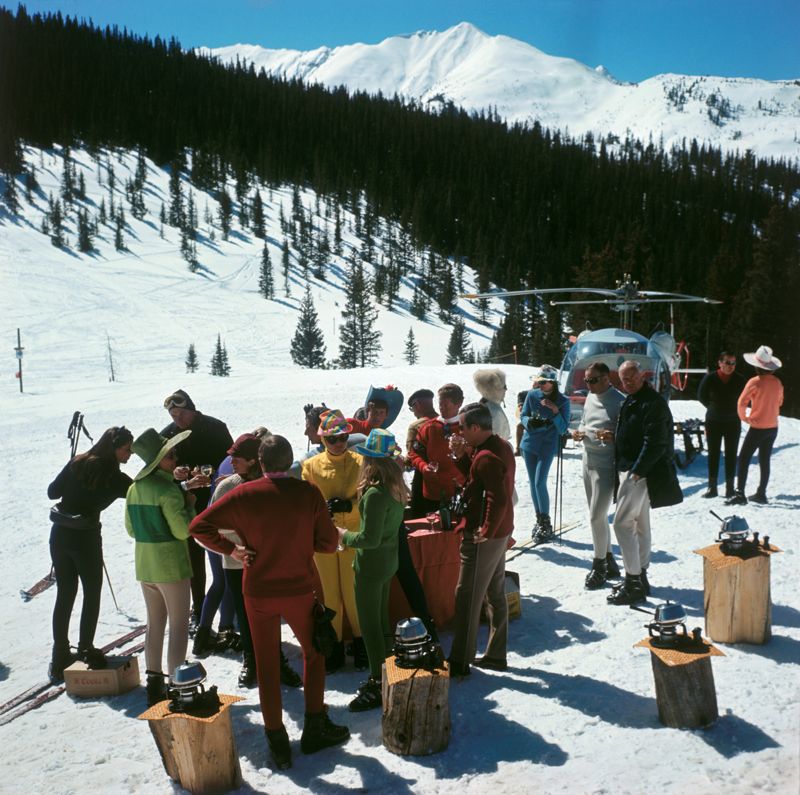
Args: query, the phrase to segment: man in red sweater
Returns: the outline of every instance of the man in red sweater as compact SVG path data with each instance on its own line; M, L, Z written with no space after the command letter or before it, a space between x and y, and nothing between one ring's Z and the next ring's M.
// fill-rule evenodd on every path
M280 642L281 618L286 620L302 647L304 659L305 722L301 740L301 751L310 753L345 741L350 736L347 727L332 724L324 708L325 659L313 646L315 590L318 579L313 557L315 552L331 553L337 549L338 536L321 493L313 484L287 476L293 457L292 445L282 436L266 436L259 450L263 478L240 485L198 515L189 526L190 533L205 546L222 554L231 555L244 563L243 592L256 659L260 700L269 747L276 766L280 769L291 767L291 752L287 733L283 724L280 685ZM234 529L242 540L242 545L236 545L218 533L220 529Z
M489 636L485 655L474 663L479 667L501 671L507 668L506 656L508 617L505 589L505 555L514 524L513 502L515 459L512 446L492 432L492 417L487 405L472 402L464 407L460 416L460 435L451 436L450 443L459 467L468 474L463 493L464 508L456 529L463 533L461 548L461 566L456 592L454 635L449 661L451 676L465 676L469 674L469 665L475 657L481 608L486 596L488 602Z
M435 417L419 426L416 439L407 458L414 468L421 473L423 501L419 503L425 512L438 510L441 501L449 501L464 482L464 474L452 458L450 452L449 439L463 402L463 392L457 384L446 384L438 390L440 417Z

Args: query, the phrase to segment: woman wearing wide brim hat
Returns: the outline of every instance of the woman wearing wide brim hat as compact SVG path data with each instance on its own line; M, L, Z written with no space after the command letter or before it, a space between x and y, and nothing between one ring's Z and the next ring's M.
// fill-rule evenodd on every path
M141 584L147 612L147 629L145 643L148 703L152 704L166 697L166 679L185 658L188 644L191 566L187 542L189 524L194 515L194 495L185 491L172 479L176 458L175 446L192 434L189 429L167 439L150 427L133 442L132 449L145 463L127 493L125 519L129 535L135 539L135 556L136 578ZM166 675L162 670L162 655L167 619L169 623L168 667Z
M725 502L729 505L743 505L749 501L761 504L768 503L766 491L770 475L770 459L778 431L778 418L784 395L783 385L773 372L781 367L781 361L773 355L772 348L762 344L755 352L743 354L743 359L756 368L756 375L747 382L738 400L737 409L740 420L750 426L741 447L737 467L737 486L733 497ZM758 450L760 481L756 492L748 497L744 494L751 459Z
M373 429L364 444L355 448L364 456L360 468L358 485L360 524L358 532L339 527L340 543L349 550L355 550L354 570L355 574L355 597L359 620L368 657L370 676L359 688L358 693L349 706L352 711L364 711L381 706L381 669L387 655L391 651L390 644L392 636L389 624L389 594L391 582L398 568L398 532L409 495L397 457L401 452L392 433L382 429Z
M348 448L349 435L353 428L340 410L328 409L319 416L318 434L324 447L323 452L304 461L302 465L302 478L317 486L325 499L334 524L352 531L358 531L360 520L357 493L361 457ZM352 649L356 670L366 670L368 662L356 607L353 564L355 557L355 551L347 549L330 553L317 552L314 557L322 585L325 604L337 612L333 624L338 640L333 652L326 658L326 672L330 674L343 667L345 660L343 633L343 618L346 613L353 635Z

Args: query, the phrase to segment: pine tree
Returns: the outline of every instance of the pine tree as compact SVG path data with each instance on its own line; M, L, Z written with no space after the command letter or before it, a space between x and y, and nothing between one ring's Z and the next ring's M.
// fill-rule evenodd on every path
M284 283L284 293L286 297L289 297L291 293L290 288L289 273L290 261L290 257L288 240L284 237L282 244L282 271Z
M210 363L210 373L215 376L226 377L230 375L230 367L226 348L221 341L221 337L218 333L218 338L216 343L215 350Z
M123 233L125 225L124 211L121 206L116 213L115 226L115 235L114 242L116 251L121 251L125 250L125 245Z
M6 173L5 176L6 184L4 194L4 202L10 213L10 214L15 215L19 210L19 204L14 176L10 173Z
M429 309L430 303L429 297L418 281L415 285L411 302L411 312L417 319L424 320Z
M448 345L447 352L446 364L460 364L474 361L474 355L471 349L469 338L464 321L461 317L457 317L453 325L453 328Z
M199 365L194 343L191 343L188 349L185 364L187 373L195 373Z
M59 199L54 200L51 193L49 200L48 225L52 245L58 248L64 247L66 243L63 227L63 215Z
M184 199L181 181L181 172L182 160L176 157L171 164L170 170L169 187L169 193L170 197L167 217L169 225L178 228L182 228L185 222L184 215Z
M340 331L339 367L345 368L364 367L377 364L381 350L380 339L382 334L374 328L379 314L371 302L369 279L365 277L362 265L356 262L351 268L348 278L348 297L346 307L342 313L344 321Z
M81 208L78 212L77 222L78 232L78 247L81 252L88 253L93 250L92 227L88 215L88 211Z
M266 299L270 300L274 298L274 282L271 259L268 246L265 240L263 245L259 281L259 293Z
M291 345L291 356L294 363L302 367L317 369L324 368L326 351L321 330L318 321L318 316L308 287L300 306L300 314L296 330Z
M265 222L263 204L258 188L256 188L252 208L252 229L255 236L262 239L266 237Z
M404 358L407 363L412 366L417 364L419 357L419 349L416 343L413 328L410 326L406 340L404 352Z
M218 201L219 205L218 212L223 240L227 241L231 230L231 221L233 209L232 200L223 185L219 193Z

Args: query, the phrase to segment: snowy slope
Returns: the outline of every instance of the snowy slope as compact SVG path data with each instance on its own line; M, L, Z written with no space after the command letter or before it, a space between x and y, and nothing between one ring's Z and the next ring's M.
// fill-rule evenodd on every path
M420 31L412 35L391 37L375 45L357 44L307 51L266 49L249 43L207 50L225 62L241 58L272 75L326 85L414 99L434 109L449 101L468 110L494 109L509 122L534 123L580 136L590 131L596 137L631 135L641 140L663 141L666 147L696 138L730 151L751 149L761 156L799 158L800 91L797 80L769 81L755 79L661 74L635 84L617 82L602 66L593 69L572 59L551 56L526 43L507 36L489 36L465 21L443 32Z
M302 405L312 400L352 411L363 402L369 385L397 384L405 393L454 380L474 399L472 366L443 367L448 330L437 324L415 323L406 311L381 313L386 366L367 370L308 371L292 367L287 348L296 322L297 283L291 300L282 298L278 244L272 250L279 300L268 302L256 294L256 271L262 243L243 233L197 246L203 270L193 276L180 258L174 229L159 238L157 215L168 177L150 167L147 218L125 232L130 253L116 253L106 229L94 256L56 250L38 230L47 192L57 193L61 159L30 150L44 194L15 221L0 217L0 336L8 346L0 399L0 438L8 473L0 507L2 538L0 704L44 677L49 655L53 589L23 605L17 594L49 571L46 487L67 457L66 429L73 411L80 408L93 435L122 422L136 433L167 423L161 400L179 385L187 390L202 410L225 420L234 436L262 423L287 436L298 451L304 449ZM521 575L523 618L511 624L508 674L479 672L451 687L452 741L447 751L429 758L398 758L382 748L379 712L351 716L345 708L363 675L349 669L328 679L326 697L335 720L349 724L354 738L342 748L303 758L297 745L302 717L302 694L284 690L287 728L296 750L295 768L281 775L270 770L256 694L248 690L232 714L246 792L292 793L349 791L407 793L670 793L796 793L800 782L800 615L797 581L797 469L800 464L800 421L782 419L773 465L770 506L747 506L739 512L785 551L772 561L773 637L767 646L728 645L713 663L721 718L710 731L668 730L659 725L648 653L631 648L644 634L645 615L605 605L605 593L583 591L591 553L577 449L565 451L563 519L582 522L560 545L524 553L508 567ZM0 793L168 793L179 791L167 779L147 726L133 719L146 707L141 689L115 699L74 701L64 696L0 729L4 758ZM711 542L718 528L703 498L705 460L702 456L681 476L686 502L654 513L653 599L683 602L693 625L702 623L702 564L692 551ZM122 613L105 590L96 642L103 643L144 620L144 604L134 576L132 543L123 529L121 502L103 513L105 559ZM313 285L330 357L336 350L333 325L343 304L344 277L332 268L329 283ZM526 539L534 519L523 464L518 461L515 538ZM230 656L207 659L208 681L235 694L238 662ZM211 377L205 366L218 331L228 347L233 370L229 379ZM107 192L86 152L74 153L86 174L88 198L96 206ZM11 351L19 325L25 348L25 394L18 394ZM402 340L413 322L423 364L412 368L402 364ZM271 246L279 239L278 201L291 201L287 187L267 200ZM531 368L508 366L510 395L530 385ZM198 346L201 370L187 376L182 360L190 341ZM120 380L107 381L106 330L110 337ZM676 417L702 416L698 403L673 403ZM134 159L123 153L115 162L117 180L123 182ZM411 417L405 409L393 429L402 436ZM297 667L300 650L287 630L290 658ZM81 597L72 615L74 641ZM206 197L195 194L201 219ZM132 474L139 468L135 456L125 469ZM474 334L490 331L470 321Z

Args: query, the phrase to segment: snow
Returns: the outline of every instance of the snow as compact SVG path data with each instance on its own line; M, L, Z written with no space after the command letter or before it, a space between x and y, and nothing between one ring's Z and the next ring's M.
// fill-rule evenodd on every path
M773 463L769 506L748 505L737 511L784 551L772 559L773 638L767 646L727 645L713 663L721 719L708 731L678 731L660 726L648 654L632 646L645 635L645 615L605 604L605 593L582 589L591 556L578 449L567 448L564 460L564 520L581 522L560 544L522 553L508 568L520 573L523 617L510 625L508 674L476 671L451 687L452 740L447 751L428 758L397 758L382 747L379 711L352 715L345 709L363 675L348 669L327 679L326 698L334 720L348 724L353 736L346 745L305 758L298 750L303 694L283 689L285 719L296 752L293 770L278 774L269 767L257 695L236 687L239 662L230 656L206 659L209 682L246 698L231 710L246 792L519 793L760 792L797 793L800 738L800 615L797 582L797 478L800 421L782 418ZM0 336L9 347L0 400L0 438L9 473L0 511L4 537L0 590L4 635L0 664L0 704L43 678L49 657L53 588L24 605L17 595L49 570L46 486L67 459L66 429L73 411L80 408L93 435L122 422L136 433L168 422L161 400L177 386L186 389L202 411L225 420L234 436L261 424L287 436L298 451L304 449L302 405L313 400L351 412L362 403L370 385L396 384L405 392L456 381L473 400L472 365L443 366L448 329L414 321L405 310L380 313L386 353L381 367L364 370L305 371L292 366L287 347L296 322L299 285L289 301L282 298L278 246L273 251L278 300L268 303L254 292L261 243L245 233L198 248L203 270L193 276L178 255L174 229L162 241L154 218L168 179L151 165L148 217L126 233L131 253L115 252L107 230L94 256L56 250L38 230L44 200L16 221L0 218ZM75 701L65 695L0 729L5 761L0 792L107 793L174 793L145 722L134 720L146 707L142 688L117 698ZM703 624L702 561L693 551L712 542L719 527L707 509L728 513L720 501L703 500L705 456L680 475L686 502L653 512L654 557L650 574L655 602L670 598L686 606L691 626ZM105 559L121 613L105 588L96 643L102 644L142 622L146 611L134 576L133 545L124 530L121 500L103 514ZM313 287L330 356L336 352L332 330L344 300L342 276ZM526 540L534 519L523 465L518 458L515 538ZM213 378L205 370L218 331L226 343L233 368L230 379ZM43 152L39 177L45 193L57 191L60 161ZM25 394L19 394L11 354L18 326L23 330ZM423 362L411 368L402 361L403 340L413 323ZM529 386L532 368L506 366L510 396ZM86 171L89 198L97 204L106 190L91 179L96 169L85 152L74 153ZM290 200L289 188L281 188L268 206L270 238L279 241L277 199ZM186 375L182 360L190 341L198 346L201 371ZM671 405L677 418L703 416L699 403L678 400ZM106 330L111 338L120 380L107 381ZM393 430L402 438L411 415L404 409ZM290 659L298 667L299 648L286 630ZM491 329L471 322L471 331L490 335ZM131 475L140 467L135 456L124 469ZM114 164L121 185L127 165ZM71 625L76 639L79 596ZM205 196L196 196L201 220ZM39 152L25 153L38 164Z
M800 97L797 80L766 81L761 79L661 74L638 83L619 82L602 66L591 68L573 59L549 55L526 43L504 35L490 36L466 21L442 32L420 31L408 36L394 36L374 45L360 43L311 51L272 50L249 44L202 50L226 62L241 58L277 76L391 96L397 94L435 108L448 101L472 111L494 110L510 123L520 122L568 131L578 137L590 131L596 139L612 134L623 140L628 134L645 142L663 140L665 148L696 138L731 152L750 150L761 156L798 160L800 143L796 134L800 117ZM729 101L733 112L718 125L710 119L707 101L712 92ZM683 106L669 99L671 93L685 95Z

